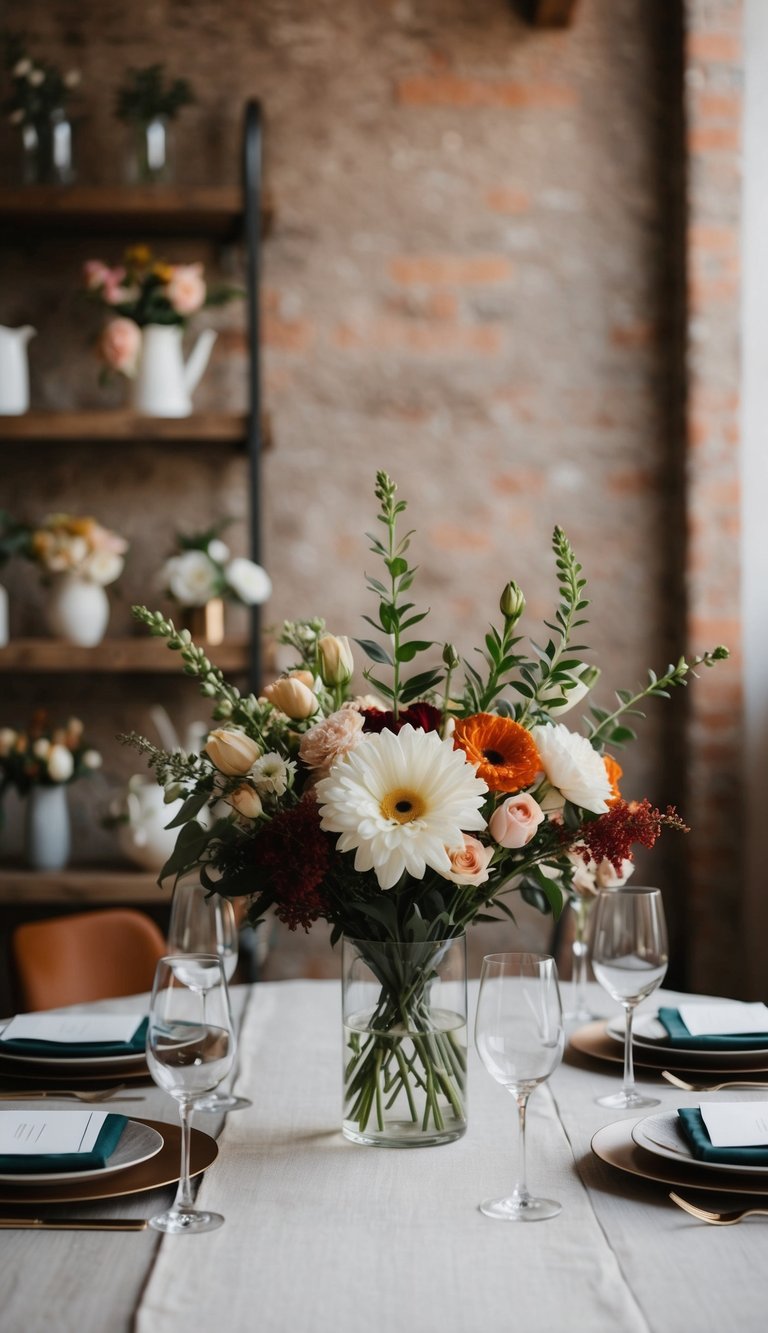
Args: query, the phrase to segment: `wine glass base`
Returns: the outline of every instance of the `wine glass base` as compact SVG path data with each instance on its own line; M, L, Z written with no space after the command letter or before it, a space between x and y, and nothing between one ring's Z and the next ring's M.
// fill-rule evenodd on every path
M596 1098L594 1103L615 1110L631 1110L661 1105L660 1099L646 1096L635 1090L631 1091L621 1090L620 1092Z
M243 1097L225 1094L211 1094L194 1102L194 1110L213 1113L217 1112L221 1113L234 1110L245 1109L253 1105L250 1099Z
M531 1222L555 1218L562 1210L562 1205L557 1201L529 1196L525 1198L514 1197L486 1200L479 1205L479 1209L484 1215L496 1220L512 1222Z
M219 1228L224 1223L225 1219L221 1214L193 1209L175 1210L173 1208L164 1213L149 1219L149 1226L153 1229L168 1234L176 1234L197 1233L209 1231Z

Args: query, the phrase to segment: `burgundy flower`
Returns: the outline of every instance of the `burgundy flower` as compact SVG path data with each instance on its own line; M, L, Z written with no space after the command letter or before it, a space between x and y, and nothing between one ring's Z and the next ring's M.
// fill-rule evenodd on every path
M592 858L598 863L605 858L620 872L623 859L632 859L632 845L637 843L649 849L653 847L663 827L668 826L683 831L690 831L672 806L663 813L650 805L648 798L638 802L619 801L605 814L592 821L584 823L579 831L579 843L574 849L588 863Z
M386 729L397 733L408 722L415 728L419 728L425 731L440 731L443 719L441 711L432 705L424 702L417 702L399 713L397 721L391 711L372 709L361 710L364 721L364 731L379 733Z
M320 827L318 805L310 794L297 805L281 811L265 825L253 845L263 889L273 898L276 916L292 930L300 926L307 932L313 922L326 914L329 905L322 886L330 864L330 842Z

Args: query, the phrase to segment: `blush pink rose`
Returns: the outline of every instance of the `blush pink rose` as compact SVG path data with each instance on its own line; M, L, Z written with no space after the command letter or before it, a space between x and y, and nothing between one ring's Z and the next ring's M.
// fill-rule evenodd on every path
M494 812L489 822L489 828L491 835L500 846L511 849L521 848L530 842L545 817L544 813L538 803L529 794L521 793L506 799Z
M171 277L166 287L166 295L171 304L179 315L186 316L193 314L203 306L206 296L206 285L202 275L203 267L199 262L188 265L177 265L173 267Z
M108 323L102 334L99 346L102 357L109 368L131 377L135 375L141 346L141 331L133 320L126 318L117 318Z
M342 709L329 716L306 732L302 738L299 750L299 757L305 765L314 771L312 775L318 778L326 775L332 761L339 756L347 754L365 740L362 715L354 710Z
M464 834L464 845L456 848L446 848L451 865L450 871L442 872L444 877L459 885L479 885L485 883L489 877L490 872L488 868L494 849L483 845L478 839L470 835Z

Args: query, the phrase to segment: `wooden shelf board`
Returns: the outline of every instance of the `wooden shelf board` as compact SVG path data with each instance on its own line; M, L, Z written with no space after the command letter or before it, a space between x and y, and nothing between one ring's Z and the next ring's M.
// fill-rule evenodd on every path
M242 190L237 186L165 186L85 185L66 186L37 185L0 187L0 224L22 226L27 230L80 231L84 229L123 234L203 234L231 239L240 233L243 220Z
M16 441L23 440L41 443L74 443L80 441L108 444L129 441L158 441L185 444L221 442L245 447L248 419L246 414L218 413L201 413L182 418L145 417L128 410L105 410L95 409L59 412L34 410L21 415L0 417L0 440Z
M0 869L0 906L24 906L36 904L99 906L123 904L170 904L170 884L163 890L158 885L154 874L127 866L123 868L90 866L53 871L33 871L27 868L16 868L3 865Z
M169 651L162 639L136 636L123 638L107 638L93 647L82 647L51 638L15 639L0 650L0 673L111 673L180 674L181 661L178 653ZM230 638L222 644L207 649L208 655L225 673L244 673L248 670L249 645L247 640Z

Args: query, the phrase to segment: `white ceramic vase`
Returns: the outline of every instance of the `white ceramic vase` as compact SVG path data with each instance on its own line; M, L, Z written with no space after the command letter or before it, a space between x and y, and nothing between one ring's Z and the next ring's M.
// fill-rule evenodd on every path
M59 870L66 866L70 853L70 823L66 784L36 785L31 788L27 800L25 826L25 842L27 863L34 870Z
M192 411L192 395L207 365L217 334L212 330L203 330L185 363L182 346L182 328L178 325L148 325L142 329L141 349L137 373L132 385L132 406L139 414L163 417L187 417Z
M0 648L5 647L9 641L9 604L8 593L4 587L0 584Z
M177 815L183 803L181 800L166 804L164 798L164 789L155 781L136 775L129 780L124 799L124 809L128 820L118 826L118 839L121 850L126 857L148 871L158 872L173 852L179 829L167 829L166 825Z
M0 415L18 415L27 412L29 405L29 378L27 348L28 341L36 332L30 325L15 329L0 325Z
M102 585L83 579L72 573L64 573L56 577L51 589L48 607L49 626L54 635L70 643L82 646L93 646L99 643L103 637L109 620L110 608L108 596Z

